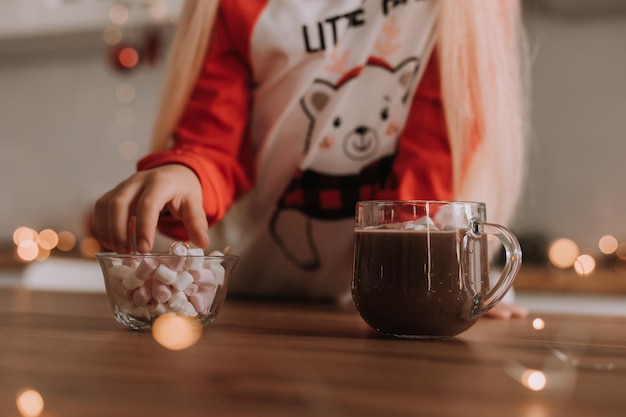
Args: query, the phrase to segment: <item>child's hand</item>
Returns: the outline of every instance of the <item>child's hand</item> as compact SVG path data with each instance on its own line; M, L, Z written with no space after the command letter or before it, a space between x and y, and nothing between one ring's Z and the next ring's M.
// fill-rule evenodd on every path
M131 236L133 231L129 225L132 217L136 218L134 228L136 236L137 250L142 253L149 253L153 247L159 215L164 209L183 222L191 242L201 248L208 246L208 223L203 209L201 184L193 171L184 165L172 164L145 171L137 172L98 199L95 205L94 216L94 232L104 247L119 253L128 253L131 249Z

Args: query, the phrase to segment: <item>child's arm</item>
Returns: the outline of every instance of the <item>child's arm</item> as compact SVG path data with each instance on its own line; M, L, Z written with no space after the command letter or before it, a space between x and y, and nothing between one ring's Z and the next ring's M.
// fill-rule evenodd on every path
M244 56L231 42L227 28L218 19L210 48L201 74L174 135L174 147L151 154L138 162L138 172L99 199L94 214L94 230L103 245L119 252L130 251L129 220L136 215L136 235L138 251L149 252L153 245L157 222L161 231L180 240L190 240L201 248L208 245L206 233L209 224L222 218L234 200L250 187L251 159L244 143L246 139L251 87L250 72Z

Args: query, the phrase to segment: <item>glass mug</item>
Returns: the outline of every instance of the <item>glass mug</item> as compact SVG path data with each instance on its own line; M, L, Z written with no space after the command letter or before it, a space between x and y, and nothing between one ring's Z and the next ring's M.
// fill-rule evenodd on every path
M478 202L444 201L361 201L356 204L354 261L351 292L355 306L366 323L383 334L407 338L442 338L454 336L470 328L480 316L495 306L511 287L521 265L521 248L515 236L503 226L486 222L486 205ZM491 284L489 274L488 234L499 238L505 252L505 262L498 280Z

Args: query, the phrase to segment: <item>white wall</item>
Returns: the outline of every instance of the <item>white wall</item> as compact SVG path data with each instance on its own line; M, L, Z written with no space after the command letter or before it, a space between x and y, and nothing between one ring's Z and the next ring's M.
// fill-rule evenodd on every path
M122 160L117 153L117 144L126 139L135 139L144 153L157 102L162 67L141 69L127 76L110 70L101 42L95 41L89 46L54 54L35 56L30 54L0 55L0 242L9 240L16 226L27 225L39 229L46 227L82 232L85 217L95 198L133 171L135 161ZM528 30L534 52L532 118L533 139L528 187L515 228L518 233L545 232L550 237L566 236L574 239L584 248L593 248L601 234L613 233L621 239L626 239L626 84L626 15L567 18L540 14L535 8L528 16ZM137 97L132 106L137 111L137 123L131 130L116 127L116 112L124 106L116 100L115 89L120 82L131 82L137 87Z
M532 136L528 188L519 213L516 229L525 232L544 232L550 237L568 237L573 239L585 250L595 252L598 239L605 234L612 234L620 240L626 239L626 15L617 13L609 15L575 16L541 14L539 10L531 8L527 15L527 27L533 51L532 82Z
M39 230L48 227L58 230L69 230L82 236L87 214L96 198L133 171L136 160L123 160L118 153L118 145L124 140L135 140L140 148L140 154L146 151L148 137L159 94L160 68L142 67L135 72L125 74L114 71L110 65L103 45L96 38L87 48L67 49L58 54L49 53L0 55L0 242L10 240L15 227L26 225ZM136 123L131 129L116 126L117 111L124 108L133 108L136 113ZM116 88L121 83L131 83L136 88L136 99L128 104L121 103L116 97Z

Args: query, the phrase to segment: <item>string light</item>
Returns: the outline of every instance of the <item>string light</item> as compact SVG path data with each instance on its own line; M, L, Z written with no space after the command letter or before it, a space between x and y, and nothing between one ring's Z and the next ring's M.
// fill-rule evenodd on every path
M134 86L128 83L120 83L116 89L116 96L119 101L123 103L130 103L135 99L136 91Z
M16 398L16 404L21 416L26 417L38 417L43 412L44 406L44 402L43 398L39 392L35 390L31 389L22 389L18 394Z
M105 43L112 46L117 45L121 42L123 38L123 34L122 29L117 26L113 25L109 25L104 28L102 36Z
M129 9L125 6L121 4L115 4L110 8L109 13L109 17L112 23L117 25L121 25L127 22L129 18L130 14Z
M574 267L575 271L580 275L585 276L590 274L594 271L596 266L596 262L592 255L586 254L578 256L575 262Z
M541 371L537 370L530 369L522 374L521 382L524 386L533 391L540 391L545 388L547 383L547 379L545 373Z
M553 265L559 268L569 268L575 263L577 258L579 255L579 249L577 244L572 239L561 238L554 241L550 246L548 253L548 258Z
M188 348L196 343L200 338L202 334L202 324L196 319L189 317L185 317L172 313L166 313L156 318L152 326L152 334L155 341L167 349L176 351Z
M614 236L606 235L601 237L598 243L599 248L602 253L608 255L613 253L617 250L618 246L618 240Z

